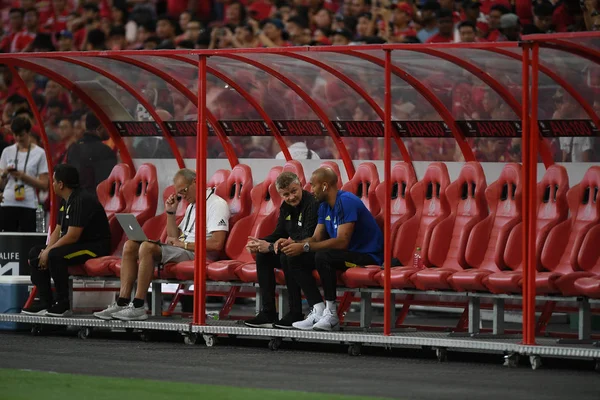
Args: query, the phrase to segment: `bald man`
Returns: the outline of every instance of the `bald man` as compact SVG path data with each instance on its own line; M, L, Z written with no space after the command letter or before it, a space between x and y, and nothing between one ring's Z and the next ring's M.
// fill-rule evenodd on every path
M328 168L319 168L313 174L310 182L313 193L320 203L317 226L313 236L299 243L292 243L281 249L288 257L307 252L315 252L315 266L319 273L324 293L324 301L313 277L297 277L298 283L302 289L312 310L306 319L292 324L295 329L328 331L339 330L336 299L337 270L369 265L381 265L383 261L383 235L373 216L358 197L351 193L337 189L337 176L334 171Z

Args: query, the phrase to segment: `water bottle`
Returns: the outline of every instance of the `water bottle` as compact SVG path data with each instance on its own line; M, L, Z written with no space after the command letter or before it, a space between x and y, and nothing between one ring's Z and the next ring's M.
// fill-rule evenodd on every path
M418 269L422 269L423 267L422 259L421 254L421 248L419 247L417 247L413 257L413 267Z
M45 233L46 229L45 212L42 205L38 205L38 207L36 210L36 232L41 233Z
M206 319L209 320L219 320L219 312L217 311L209 311L207 312L206 313Z

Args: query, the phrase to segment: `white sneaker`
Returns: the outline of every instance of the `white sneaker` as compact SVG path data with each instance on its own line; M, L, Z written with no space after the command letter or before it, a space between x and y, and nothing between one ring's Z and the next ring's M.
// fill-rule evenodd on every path
M339 323L339 319L336 313L332 312L329 308L326 308L323 313L322 317L314 324L313 329L316 331L336 331L340 329Z
M301 330L312 330L314 325L319 321L321 317L315 307L313 307L307 318L301 321L295 322L291 325L295 328Z
M137 321L146 320L148 317L144 306L137 308L133 306L133 303L130 304L122 310L113 314L112 317L115 319L126 321Z
M109 306L105 309L99 312L97 312L93 313L94 316L100 319L105 320L112 320L114 314L127 308L127 306L118 306L117 303L113 303L113 304Z

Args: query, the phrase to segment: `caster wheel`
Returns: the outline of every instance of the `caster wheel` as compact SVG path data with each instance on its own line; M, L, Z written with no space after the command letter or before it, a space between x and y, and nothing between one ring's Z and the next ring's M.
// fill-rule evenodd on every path
M533 355L529 357L532 370L536 370L542 367L542 360L540 356Z
M78 338L86 340L84 339L88 339L92 332L92 329L89 327L82 327L78 332Z
M152 341L152 335L150 331L144 331L140 333L140 339L144 342L148 342Z
M272 338L269 342L268 346L270 350L275 351L277 351L280 347L282 342L282 338L278 337L276 338Z
M359 356L361 353L361 344L357 343L353 343L352 345L351 343L348 349L348 354L351 356Z
M187 345L194 345L198 344L199 339L197 334L193 333L192 334L186 335L184 337L184 343Z
M510 368L514 368L518 367L520 359L520 358L519 354L515 353L510 353L512 354L505 355L504 358L505 358L504 365Z
M445 348L436 348L436 355L438 362L446 362L448 359L447 353L447 349Z
M213 347L217 342L217 337L213 335L203 335L203 338L207 347Z
M34 325L31 329L31 334L34 336L40 336L42 333L42 329L41 325Z

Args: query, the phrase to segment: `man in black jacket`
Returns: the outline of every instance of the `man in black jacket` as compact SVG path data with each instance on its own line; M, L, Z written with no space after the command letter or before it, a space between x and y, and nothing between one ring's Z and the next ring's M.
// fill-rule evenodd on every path
M79 171L80 181L80 188L85 191L96 196L96 188L99 183L108 178L117 161L116 154L110 147L103 143L103 140L100 135L102 131L102 127L96 116L91 112L86 115L86 131L81 139L69 147L67 154L67 163L73 166Z
M23 314L62 317L71 315L69 296L69 276L68 267L85 263L89 259L108 255L110 251L111 236L107 217L104 209L95 197L79 189L79 177L76 169L70 165L60 164L55 167L54 172L53 186L55 194L62 198L57 224L52 232L47 246L36 246L31 249L29 256L29 262L31 270L31 282L37 286L39 301L29 307L22 310ZM55 302L51 289L51 277L55 285Z
M248 251L256 254L256 265L262 303L262 310L256 317L245 322L246 326L268 328L273 327L287 329L292 328L292 323L303 319L300 287L297 282L302 280L301 275L309 275L311 279L314 266L314 253L303 253L297 256L288 257L279 250L290 243L303 241L312 236L317 224L319 202L308 192L303 190L299 178L291 172L285 172L278 176L275 184L278 192L283 199L276 228L272 234L262 239L250 237L247 246ZM274 271L275 267L284 271L289 298L289 311L281 320L277 320L277 314L275 304L275 290L276 284Z

